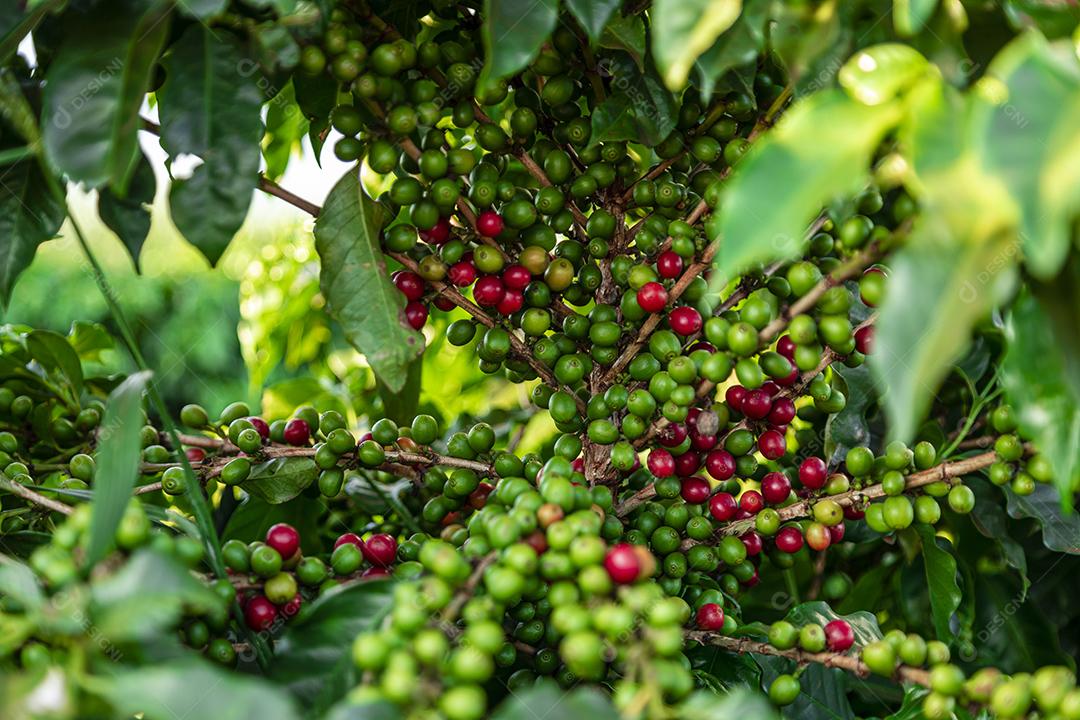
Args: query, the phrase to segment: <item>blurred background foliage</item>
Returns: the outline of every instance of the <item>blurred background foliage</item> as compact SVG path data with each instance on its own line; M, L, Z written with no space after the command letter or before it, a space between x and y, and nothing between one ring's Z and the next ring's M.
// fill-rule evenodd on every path
M274 199L258 198L248 220L216 269L178 234L163 203L155 203L151 231L141 253L139 274L120 240L96 217L94 197L76 193L72 205L133 327L169 405L177 411L184 403L199 402L215 413L236 399L260 406L268 418L285 417L302 404L343 412L354 427L365 428L368 416L411 415L418 408L439 418L451 430L482 418L493 424L507 443L510 421L532 418L516 442L522 451L541 449L555 431L545 413L534 418L528 403L529 386L514 386L501 377L484 375L478 368L472 347L458 348L445 343L444 330L460 310L433 318L426 329L429 345L407 390L397 396L382 397L371 370L327 315L318 284L318 259L314 251L310 220L273 207ZM117 337L104 300L66 225L57 238L42 245L31 267L18 280L10 307L0 320L67 333L75 321L101 324ZM118 344L102 353L89 371L101 375L132 372L136 367Z

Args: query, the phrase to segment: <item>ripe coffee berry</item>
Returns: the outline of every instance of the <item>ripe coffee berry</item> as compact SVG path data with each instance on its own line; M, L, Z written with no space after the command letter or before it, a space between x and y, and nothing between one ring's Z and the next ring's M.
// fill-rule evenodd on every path
M826 637L826 641L828 649L834 652L843 652L849 649L854 643L854 633L849 623L844 620L833 620L824 627Z
M687 477L694 474L700 467L700 457L697 452L692 451L688 451L674 458L675 468L675 474L680 477Z
M819 489L824 486L827 479L827 468L824 461L820 458L816 457L809 457L802 462L799 468L799 478L800 482L804 487L814 490Z
M752 515L760 511L764 506L762 495L757 490L748 490L741 495L739 499L739 508Z
M262 631L268 629L273 623L277 615L277 610L274 604L263 595L258 595L250 599L244 607L244 613L245 621L249 628L255 631Z
M362 550L364 546L364 543L360 536L354 533L344 533L337 538L332 549L336 549L343 544L349 543L354 545Z
M502 300L505 291L501 281L495 276L486 276L477 280L473 288L473 296L477 304L483 307L491 307L495 306Z
M703 321L701 315L696 309L687 306L683 306L673 309L668 317L669 324L674 332L685 337L696 333L701 330Z
M758 448L761 453L766 459L773 460L781 458L786 452L786 441L784 435L777 431L771 429L762 433L758 440Z
M268 528L265 539L266 544L278 551L283 559L289 559L296 553L299 548L300 540L299 534L295 528L285 523L278 523Z
M418 300L424 295L424 280L418 275L409 271L399 271L393 274L393 282L398 289L408 300L413 301Z
M660 312L666 306L668 298L667 290L658 282L649 282L642 286L637 292L636 298L638 304L644 312L653 313Z
M700 504L704 502L709 498L710 488L709 483L701 477L689 477L682 482L681 489L681 496L683 500L689 504Z
M725 615L722 607L715 603L704 603L698 610L694 621L700 630L714 631L722 630L724 623Z
M670 279L679 276L683 269L683 259L677 254L671 250L667 250L659 255L656 262L657 272L661 277Z
M287 444L295 446L302 446L308 443L310 436L310 427L306 421L298 418L295 418L288 421L285 426L283 434L283 438Z
M738 511L738 504L735 499L731 494L724 492L713 495L709 502L709 510L713 518L721 522L725 522L733 519Z
M524 290L531 280L531 275L527 268L518 264L514 264L505 268L502 276L502 280L505 287L511 290Z
M612 580L618 584L627 584L635 582L640 575L642 568L641 563L633 546L628 543L621 543L612 547L607 553L604 560L604 566Z
M762 496L765 502L770 505L777 505L785 501L789 497L791 490L791 484L787 476L780 472L770 472L762 479L761 486L761 490Z
M373 534L361 547L365 559L373 565L383 568L389 567L396 558L397 550L397 543L393 536L385 533Z
M450 235L451 226L448 218L440 218L431 229L420 233L420 237L427 242L439 245L443 244L449 239Z
M743 412L743 404L748 393L745 387L738 385L732 385L725 392L725 402L730 410L737 412Z
M792 526L782 527L775 537L776 548L786 553L794 553L802 548L804 540L802 532L796 527Z
M673 475L675 471L675 461L671 453L666 450L658 448L653 450L650 454L647 461L647 466L650 472L657 478L664 478Z
M688 431L686 427L680 423L669 423L659 434L658 439L661 445L668 447L676 447L682 444L687 437Z
M454 264L449 268L447 276L452 284L459 287L466 287L476 281L477 273L475 266L469 261L463 260Z
M765 418L769 413L772 407L772 400L768 392L760 388L747 392L741 403L741 410L749 419L759 420Z
M736 463L732 454L725 450L715 450L706 455L705 465L707 472L715 479L719 481L724 481L730 478L735 474L736 468Z
M789 335L783 335L778 341L776 347L777 352L782 355L790 361L794 361L796 345Z
M476 226L479 234L486 237L493 238L499 235L502 231L504 227L504 221L498 213L488 210L480 213L481 214L477 217Z
M419 330L425 325L428 315L428 309L422 302L411 302L406 305L405 312L406 319L412 329Z
M772 407L767 417L769 423L774 426L781 427L788 425L794 418L796 413L796 409L793 401L788 398L779 398L773 401Z
M855 345L857 351L863 354L870 354L873 346L874 332L874 328L871 324L861 328L854 333Z
M763 541L761 535L754 531L750 531L738 537L745 547L747 556L752 557L759 555L763 548Z

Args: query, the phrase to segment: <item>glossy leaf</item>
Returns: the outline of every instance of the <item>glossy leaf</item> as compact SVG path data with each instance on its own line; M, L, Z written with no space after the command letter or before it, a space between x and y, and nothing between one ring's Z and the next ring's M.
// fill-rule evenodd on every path
M62 377L72 392L72 402L76 404L83 388L83 374L80 358L72 346L64 336L48 330L34 330L26 336L27 347L33 359L48 371Z
M18 277L31 263L39 245L57 233L66 214L66 209L52 194L36 162L22 162L5 169L4 180L0 185L0 307L6 307Z
M328 710L323 720L403 720L403 716L399 708L389 701L381 701L354 703L346 699Z
M1080 515L1074 510L1066 515L1062 509L1059 494L1047 485L1037 485L1034 492L1027 496L1021 496L1011 492L1006 493L1008 514L1014 518L1032 518L1041 526L1043 545L1056 552L1080 556Z
M300 716L295 703L283 690L262 679L229 671L215 666L208 661L191 659L162 665L118 669L115 673L95 678L92 689L95 694L105 697L121 716L139 715L147 720L174 720L178 718L211 716L218 720L297 720Z
M606 48L624 50L631 56L639 70L644 69L644 59L646 51L646 31L644 23L640 17L635 15L618 16L611 20L605 28L600 41L601 46Z
M922 542L923 557L933 622L938 639L948 642L954 637L949 624L954 612L959 608L962 597L961 591L957 583L957 563L952 553L942 547L946 541L937 539L933 526L916 523L915 528Z
M15 52L22 41L47 15L62 5L64 0L43 0L36 3L32 3L27 7L12 3L5 4L3 22L0 26L0 62L6 63Z
M113 349L117 343L102 324L79 321L75 321L72 325L67 337L68 341L80 359L88 361L100 361L101 351Z
M357 683L358 675L350 653L353 641L358 634L379 626L392 607L394 583L384 580L368 580L339 586L321 595L305 613L303 617L290 625L276 644L274 662L269 673L274 681L300 700L308 716L317 716L342 698Z
M719 36L732 26L738 18L742 8L741 0L655 0L650 15L651 25L650 36L652 53L666 85L671 90L681 89L685 84L698 57L712 46Z
M998 546L1006 563L1018 571L1020 575L1025 596L1030 584L1027 571L1027 559L1023 546L1009 534L1010 522L1001 503L1001 493L986 481L980 478L965 478L964 484L975 493L976 503L970 516L974 527L985 537ZM1080 530L1076 539L1080 542ZM1005 490L1005 496L1012 494Z
M924 26L933 14L938 4L938 0L893 0L893 22L896 33L904 37L910 37L916 35Z
M307 555L317 554L323 550L319 535L319 521L326 507L319 501L302 495L285 504L271 504L255 496L246 497L232 514L222 533L222 541L237 539L246 543L265 539L266 531L273 525L280 522L288 523L297 529L300 535L302 552Z
M558 716L563 720L618 720L619 715L608 697L591 688L578 688L568 692L558 687L553 681L542 681L527 690L513 694L510 698L500 705L491 716L491 720L530 720L547 715L557 709Z
M405 323L402 297L389 279L379 244L382 210L362 191L355 171L349 171L335 184L315 225L316 248L321 260L320 285L334 317L341 325L350 343L362 352L380 380L393 391L400 391L406 384L409 363L423 351L423 337Z
M610 84L612 91L608 99L595 110L591 117L593 142L627 140L639 142L646 145L656 145L666 138L676 126L677 108L674 97L652 71L642 72L628 53L619 53L605 62L602 70L611 77Z
M139 111L152 80L155 65L169 33L172 4L163 0L121 0L95 10L90 16L79 13L65 15L62 42L46 73L43 114L47 119L42 128L45 155L50 163L74 181L97 187L108 184L124 194L138 157L137 133L141 123Z
M856 102L836 89L818 94L798 103L789 110L776 128L762 138L737 165L720 210L719 235L722 239L717 257L715 278L723 283L752 264L793 257L800 254L806 243L806 229L825 204L835 196L856 191L866 176L872 154L882 137L899 119L899 107L892 103L869 107ZM800 178L797 182L779 182L777 178Z
M871 612L859 611L845 615L841 615L823 601L812 601L797 605L787 613L786 619L797 627L810 623L815 623L823 626L834 620L841 619L846 620L853 630L856 646L862 646L882 638L882 632L875 617Z
M599 40L608 22L619 9L622 4L621 0L565 0L566 7L584 29L589 38L594 42Z
M318 478L319 470L314 460L309 457L279 457L252 466L250 476L241 484L244 490L271 504L281 504L293 499Z
M246 59L226 33L195 24L191 26L172 47L165 63L167 80L158 92L162 145L174 159L181 154L197 155L202 161L189 178L175 180L170 191L170 205L173 221L186 239L198 248L212 263L216 263L245 219L256 185L259 166L259 143L263 130L260 109L264 98L257 84L254 63Z
M706 691L697 691L684 701L679 710L680 717L686 720L727 720L731 718L743 718L757 720L773 720L779 717L774 707L761 695L742 688L726 695L719 695Z
M140 253L151 227L151 210L156 190L156 179L153 168L145 156L140 153L135 169L125 195L121 197L109 188L100 189L98 197L98 212L101 219L123 242L138 270Z
M1045 280L1055 276L1067 256L1076 220L1080 213L1080 61L1071 42L1048 43L1037 33L1026 33L1011 43L997 55L987 72L1001 84L986 82L983 97L989 101L976 104L972 132L982 139L980 150L989 172L999 176L1021 208L1020 229L1025 265L1034 275Z
M856 53L839 71L838 80L851 97L867 105L877 105L891 100L912 84L930 68L929 64L925 57L912 47L897 43L886 43L868 47Z
M1039 299L1025 293L1014 304L1006 326L1008 344L1001 370L1003 383L1011 403L1017 410L1021 427L1051 464L1055 483L1066 508L1072 495L1080 486L1080 459L1076 451L1080 444L1080 310L1077 304L1080 294L1076 284L1080 274L1075 264L1061 279L1041 292Z
M855 720L855 715L847 695L848 678L842 670L811 663L800 677L801 690L795 701L782 709L781 714L787 720ZM762 691L766 692L778 675L794 673L795 663L787 658L768 655L753 655L762 670Z
M481 80L496 80L510 75L524 68L537 54L541 47L555 29L559 5L558 0L485 0L483 16L483 38L486 61Z
M91 613L97 631L112 643L141 639L152 639L157 633L169 631L182 616L185 606L214 607L222 602L207 585L194 577L189 570L172 557L150 549L138 550L115 574L93 585L91 592Z
M86 561L91 564L101 559L113 546L115 533L130 499L138 475L142 449L141 432L143 425L142 397L151 377L150 371L143 371L130 376L109 395L98 435L98 442L94 455L96 463L95 482Z
M869 446L872 440L870 425L867 419L867 412L877 402L877 389L871 373L865 364L855 368L849 368L838 363L833 366L833 370L842 377L846 384L846 406L838 413L829 415L825 425L824 444L825 459L832 467L842 462L848 450L857 446Z
M5 559L0 565L0 595L13 600L23 611L31 612L44 602L45 596L35 573L26 565L15 560Z
M277 180L283 175L293 153L299 150L301 141L308 131L309 123L296 101L295 91L291 82L269 102L266 119L266 134L261 148L266 165L265 173L271 180Z
M716 86L716 81L730 69L753 62L764 46L765 28L771 4L768 0L744 0L742 12L732 27L717 38L713 45L700 55L694 63L697 79L701 87L702 96L710 97Z

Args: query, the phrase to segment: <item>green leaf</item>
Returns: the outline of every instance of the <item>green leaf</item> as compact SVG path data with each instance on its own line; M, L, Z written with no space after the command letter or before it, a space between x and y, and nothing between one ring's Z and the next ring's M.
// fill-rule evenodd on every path
M939 640L950 642L954 637L949 623L954 613L959 607L963 596L957 582L957 564L953 554L942 547L944 540L939 543L933 527L919 522L914 527L921 539L926 578L929 594L932 618L936 634Z
M868 410L877 402L877 390L872 376L865 364L852 369L838 363L833 366L833 371L841 376L846 384L845 396L847 401L844 409L838 413L829 415L825 425L824 443L825 459L831 466L842 461L849 449L858 446L868 446L872 440L870 426L866 416Z
M203 161L188 179L174 180L169 194L173 221L186 239L196 246L212 263L216 263L245 219L257 182L263 126L260 114L263 97L257 83L255 63L245 58L226 33L197 24L190 27L173 46L165 62L167 80L158 92L162 145L174 159L181 154L197 155Z
M716 279L725 282L752 264L798 256L806 243L806 228L827 202L836 196L858 190L864 182L872 155L882 137L900 119L899 107L893 103L869 106L855 102L838 90L830 90L809 97L793 106L774 130L764 136L739 163L730 181L720 213L719 235L722 239L716 262Z
M323 720L403 720L403 716L399 708L389 701L364 702L360 704L354 703L347 699L329 709Z
M393 582L384 580L367 580L339 586L320 596L300 619L290 625L276 644L274 661L269 673L273 680L301 701L309 716L317 716L339 700L358 682L358 676L351 655L351 646L357 634L377 628L390 611L393 601Z
M755 688L760 687L761 677L760 668L749 655L729 651L714 645L703 645L687 650L685 654L690 661L695 674L699 674L709 677L710 686L723 688L728 691L734 691L744 687Z
M169 33L172 4L163 0L118 0L94 11L90 16L77 12L65 14L62 27L63 39L47 69L42 115L47 120L42 128L45 154L50 163L71 179L95 187L110 184L123 194L134 169L138 154L139 111L152 80L156 62Z
M728 720L734 718L745 718L755 720L774 720L779 717L775 709L760 693L755 693L743 687L729 694L720 696L709 691L697 691L684 701L679 709L679 717L689 720Z
M1063 507L1068 508L1072 494L1080 487L1080 462L1076 450L1080 445L1080 354L1077 330L1080 326L1080 308L1077 304L1077 279L1080 275L1074 262L1069 273L1040 293L1039 299L1026 292L1014 304L1006 325L1008 344L1001 368L1002 381L1011 404L1017 409L1022 432L1033 439L1038 449L1050 462L1055 483L1062 498Z
M718 37L732 26L738 18L742 7L741 0L655 0L650 15L651 25L650 36L652 53L666 85L671 90L681 89L686 83L690 72L699 56L711 47Z
M771 3L767 0L744 0L742 13L731 28L719 36L712 46L698 57L694 64L703 97L710 97L715 89L717 80L730 69L753 62L764 47L765 29Z
M847 696L847 686L848 678L842 670L825 667L816 663L810 663L800 677L801 691L794 703L783 708L782 716L788 720L855 720L855 716ZM762 670L762 689L766 691L779 674L789 674L794 671L795 662L783 657L761 655L753 655Z
M17 603L24 612L32 612L44 602L45 596L34 572L26 565L15 560L5 559L0 565L0 596L10 599Z
M402 425L410 423L417 413L420 396L423 364L422 359L418 358L410 363L407 370L407 378L404 386L399 392L394 392L384 383L377 380L377 390L383 402L385 416Z
M113 547L115 533L126 508L131 500L133 487L138 476L142 450L141 435L143 419L142 395L150 380L151 371L143 371L130 376L109 395L98 435L98 443L94 454L96 465L94 495L86 557L87 564L92 565L102 558Z
M1001 85L983 79L984 96L995 102L976 103L972 132L981 139L981 150L988 172L997 174L1021 207L1020 230L1026 267L1039 279L1051 279L1061 267L1070 248L1070 241L1080 209L1080 63L1073 44L1067 41L1050 44L1038 33L1030 32L1020 36L997 55L986 73Z
M585 30L591 41L596 42L600 39L607 24L622 4L622 0L565 0L567 8Z
M285 692L264 680L215 667L206 661L191 659L132 669L122 669L109 676L95 677L89 686L91 691L106 698L117 712L116 716L125 717L137 714L147 720L175 720L179 718L212 717L216 720L296 720L300 717L295 703Z
M977 477L969 477L964 480L964 484L974 492L976 499L974 508L970 516L974 527L983 535L998 546L1006 563L1019 572L1023 586L1023 592L1025 597L1030 584L1027 571L1027 559L1023 546L1010 535L1010 523L1000 502L1001 494L986 481ZM1076 538L1080 541L1080 532Z
M186 0L179 5L182 12L189 16L199 20L209 20L214 18L222 13L228 5L228 0Z
M0 27L0 63L6 64L23 40L46 16L63 4L65 0L45 0L37 3L31 3L24 13L21 4L9 3L5 5L5 22Z
M626 51L632 58L639 70L644 70L644 59L646 51L646 32L643 20L637 15L624 16L620 15L611 20L604 29L600 42L601 47Z
M163 632L171 630L182 616L185 607L211 608L220 605L221 601L206 584L197 580L190 571L172 557L150 549L138 550L115 574L95 583L91 589L91 612L96 632L112 644L132 640L148 640Z
M151 208L153 204L156 188L156 180L154 171L147 158L140 153L126 195L120 196L110 188L100 189L98 197L98 213L101 219L118 237L127 249L137 270L142 246L148 236L151 225Z
M1044 546L1056 552L1080 556L1080 514L1072 512L1066 515L1062 509L1060 497L1051 487L1039 484L1031 495L1021 496L1011 492L1006 492L1008 514L1014 518L1032 518L1041 526Z
M865 611L859 611L846 615L841 615L823 601L812 601L798 604L788 612L785 619L798 627L810 623L815 623L823 626L835 620L840 619L846 620L853 630L856 646L861 647L882 638L883 634L873 613Z
M555 29L559 5L558 0L484 0L483 40L486 60L480 83L482 87L484 79L495 80L512 75L523 68L536 57L542 45Z
M262 146L263 157L266 163L265 175L274 181L281 178L294 151L299 151L301 141L308 131L309 123L296 101L295 92L292 81L269 102L266 119L266 131Z
M491 720L533 720L547 716L555 712L561 720L618 720L619 714L611 703L610 699L595 689L582 687L567 692L550 680L545 680L522 692L518 692L499 706L491 716Z
M912 37L920 31L933 14L937 6L937 0L893 0L893 24L898 35L905 37Z
M886 43L869 47L859 51L839 70L838 81L852 98L867 105L876 105L892 100L928 71L930 65L923 55L910 46L897 43Z
M96 362L100 360L101 351L113 349L116 342L101 323L78 321L73 322L68 334L67 339L81 360Z
M323 550L319 535L319 522L326 509L324 504L311 498L300 496L287 503L281 504L271 504L255 496L249 496L243 500L230 517L222 534L222 542L231 539L237 539L246 543L264 539L267 531L272 525L281 522L288 523L297 529L301 538L301 548L305 555L315 555Z
M72 401L77 402L82 392L83 384L83 374L79 356L65 337L57 333L46 330L34 330L26 336L27 348L32 358L50 372L58 372L72 390Z
M389 280L379 245L382 211L362 190L356 172L349 170L331 191L316 222L315 231L316 248L321 260L320 285L335 318L341 325L349 342L363 354L381 381L393 391L400 391L406 384L409 363L423 351L423 337L405 323L402 296Z
M19 162L5 169L3 181L0 185L0 307L6 307L19 274L30 265L40 244L57 233L66 214L66 208L56 200L36 162Z
M279 457L254 465L249 476L241 485L244 490L271 504L284 503L296 497L318 477L319 470L313 459L308 457Z
M648 145L656 145L665 139L675 127L677 119L677 108L674 96L665 88L660 80L652 71L642 72L628 53L618 53L603 62L600 71L610 77L611 95L591 114L592 142L628 140Z

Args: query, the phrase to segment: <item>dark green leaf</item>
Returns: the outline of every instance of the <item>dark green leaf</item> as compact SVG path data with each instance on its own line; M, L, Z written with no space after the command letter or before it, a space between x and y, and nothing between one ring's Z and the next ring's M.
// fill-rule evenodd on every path
M858 446L868 446L871 441L870 427L866 415L877 399L877 392L873 378L865 364L851 369L838 363L833 366L833 370L841 376L847 385L845 396L847 401L844 409L840 412L829 416L826 422L824 439L826 460L831 466L840 463L851 448Z
M266 163L265 173L270 179L277 180L283 175L293 152L299 149L301 141L307 132L309 124L295 98L295 91L291 82L268 104L266 123L266 132L262 148L263 157Z
M636 15L625 16L617 16L607 24L602 35L600 43L602 47L626 51L634 61L639 70L643 70L646 50L646 32L644 23L640 17Z
M175 720L179 718L212 717L216 720L295 720L300 717L295 703L285 692L264 680L235 673L215 666L206 661L194 659L135 669L122 669L109 676L96 677L91 689L94 693L105 697L121 716L139 715L147 720Z
M810 96L792 107L774 130L764 136L738 165L731 179L720 213L719 235L722 239L716 261L718 281L725 282L752 264L793 257L801 253L806 241L806 228L827 202L835 196L856 191L866 177L871 157L881 138L899 119L899 107L893 103L867 107L852 100L837 89ZM799 178L798 182L782 183L777 178Z
M300 61L300 47L287 28L281 25L270 22L257 25L252 32L253 48L261 64L269 70L276 70L287 71L293 69Z
M782 716L788 720L855 720L855 715L846 694L848 678L842 670L827 668L814 662L807 666L800 679L801 691L794 703L783 708ZM753 655L762 669L762 689L766 691L778 675L793 672L794 662L782 657L762 655Z
M786 619L797 627L810 623L815 623L823 626L834 620L841 619L846 620L852 628L855 639L855 645L859 647L882 638L882 633L876 618L871 612L859 611L846 615L839 614L826 603L821 601L813 601L796 605L786 614Z
M331 708L325 715L324 720L403 720L400 709L395 705L387 701L365 702L359 705L346 700Z
M66 214L66 209L52 194L36 162L21 162L6 169L3 183L0 183L0 306L6 307L19 274L32 262L38 245L56 235Z
M978 585L972 594L978 606L977 624L973 640L975 655L962 658L979 666L992 665L1007 673L1019 672L1047 665L1071 664L1074 660L1062 651L1060 640L1069 638L1068 634L1061 632L1061 624L1054 624L1047 616L1047 604L1037 604L1033 592L1026 600L1018 579L1006 574L980 574L977 579ZM1070 600L1076 584L1066 580L1064 586ZM1036 578L1035 587L1046 582L1051 578Z
M618 53L603 63L601 70L610 77L611 96L595 111L591 119L593 141L631 140L647 145L656 145L666 138L675 127L677 111L675 98L663 85L653 72L641 72L630 54Z
M337 587L319 597L300 620L290 625L276 645L275 658L270 673L272 678L300 700L308 716L317 716L342 698L357 682L356 670L351 658L351 647L356 635L378 626L391 608L393 600L393 582L381 580L369 580Z
M893 0L893 22L896 33L904 37L910 37L916 35L923 27L933 14L937 4L937 0Z
M90 16L80 13L67 13L63 25L63 40L47 69L44 98L43 116L48 119L43 128L44 151L51 164L72 179L96 188L109 183L124 195L138 156L137 132L140 126L139 111L150 85L158 56L168 36L172 4L163 0L118 0L96 9Z
M525 691L517 693L499 706L491 716L491 720L535 720L535 718L555 715L562 720L618 720L619 714L611 703L610 699L593 688L579 688L568 692L558 687L553 681L542 681Z
M704 645L687 650L686 654L696 674L700 673L708 677L710 686L732 691L745 687L758 688L761 682L759 666L747 654L735 653L713 645Z
M718 78L731 69L754 61L764 46L765 26L771 4L768 0L744 0L742 12L735 24L718 38L713 45L696 60L695 66L703 97L711 97Z
M1035 491L1031 495L1021 496L1011 492L1006 493L1008 514L1014 518L1031 518L1037 521L1042 528L1043 544L1048 548L1057 552L1080 555L1080 515L1074 511L1067 515L1063 514L1059 494L1052 488L1045 485L1036 485Z
M0 566L0 595L15 601L23 611L33 611L44 602L45 596L33 571L26 565L15 560L5 559Z
M1001 494L986 481L977 477L969 477L963 482L975 493L976 501L975 506L970 516L974 527L984 536L997 544L1006 562L1019 572L1023 586L1025 596L1030 583L1027 573L1027 559L1022 545L1010 536L1009 530L1010 524L1001 503Z
M382 210L362 191L356 172L350 170L338 182L329 194L315 226L316 247L321 260L320 285L334 316L341 325L350 343L362 352L380 380L393 391L400 391L406 384L409 363L423 351L423 337L404 322L402 296L389 280L379 245Z
M87 549L86 562L91 565L103 558L113 545L116 529L131 499L131 493L138 475L141 456L141 432L143 425L142 395L151 377L150 371L143 371L130 376L110 394L100 428L95 453L96 466L94 496Z
M241 485L244 490L271 504L284 503L296 497L318 477L319 470L314 460L308 457L279 457L254 465L248 478Z
M570 12L578 21L585 30L590 39L594 42L598 41L603 33L605 26L622 4L622 0L566 0L566 5Z
M409 364L407 371L407 378L404 386L399 392L394 392L381 381L377 381L377 389L383 402L385 416L395 421L400 425L408 424L417 413L420 395L423 363L419 358Z
M17 3L5 3L3 23L0 27L0 63L6 64L26 36L51 12L63 4L65 0L43 0L42 2L34 3L24 11L22 5Z
M240 505L230 517L222 534L222 540L238 539L246 543L256 540L263 540L268 529L273 525L280 522L288 523L297 529L301 538L301 549L306 555L317 554L322 550L319 534L319 521L326 509L319 501L302 496L283 504L271 504L257 497L249 496Z
M727 720L737 718L744 718L748 720L772 720L779 717L776 710L761 694L752 692L744 687L725 695L719 695L706 691L697 691L684 701L679 710L679 716L688 720Z
M101 219L119 238L127 249L138 270L141 249L150 231L151 221L150 213L156 190L156 180L153 168L145 156L140 154L125 196L121 197L110 188L100 190L98 198L98 212Z
M227 34L195 23L173 46L165 62L167 80L158 92L162 145L174 159L181 154L197 155L203 162L188 179L174 180L170 193L172 219L181 233L213 263L217 262L244 220L256 186L263 126L260 114L263 97L257 83L255 63L245 58Z
M141 639L148 640L172 628L183 614L185 607L214 607L222 602L207 585L198 580L174 558L151 549L144 549L137 552L113 575L92 585L91 611L96 632L110 643Z
M219 15L224 11L228 4L228 0L185 0L180 6L181 11L190 16L200 20L209 20Z
M494 80L509 76L522 69L537 55L543 42L547 40L555 28L558 12L558 0L485 0L483 18L483 37L486 61L481 77L481 85L485 79Z
M937 638L948 643L954 637L949 622L962 601L962 594L957 582L957 563L952 553L943 547L946 542L937 538L933 527L921 523L914 526L921 538L927 585L928 586L933 623Z
M655 0L650 16L651 24L650 36L652 53L668 89L677 90L684 86L691 70L699 56L711 47L720 35L730 28L740 15L741 0Z
M1064 41L1051 45L1039 33L1023 34L997 54L987 73L1004 83L1000 103L976 103L972 130L982 141L981 149L988 171L1000 178L1021 208L1020 236L1023 244L1025 266L1036 276L1045 280L1055 276L1065 260L1080 206L1080 63L1073 42Z
M56 372L64 379L73 392L72 399L77 401L83 390L83 374L79 356L65 337L57 333L46 330L34 330L26 336L27 349L34 360L51 373Z

